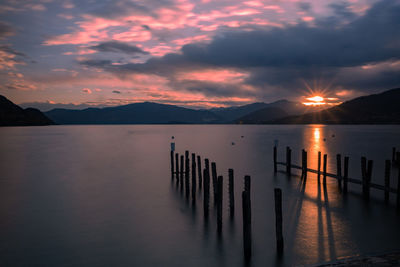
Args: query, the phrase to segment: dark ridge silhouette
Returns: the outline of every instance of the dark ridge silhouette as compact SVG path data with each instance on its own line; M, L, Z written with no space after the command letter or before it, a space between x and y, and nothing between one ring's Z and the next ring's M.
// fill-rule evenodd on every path
M260 110L257 110L236 120L235 122L241 124L258 124L262 123L266 121L274 120L280 118L282 118L288 116L288 113L283 110L283 109L276 107L267 107Z
M221 118L212 112L205 110L194 110L172 105L160 104L149 102L142 103L137 103L114 107L100 108L89 108L81 110L55 109L44 113L58 124L202 124L209 123L209 124L222 122Z
M214 108L208 110L210 111L222 118L224 121L229 122L233 121L252 112L268 107L268 103L258 102L260 103L255 103L239 106L230 107L224 108Z
M272 124L400 124L400 88L397 88L386 91L382 93L359 97L336 106L322 111L309 113L297 116L291 116L266 122Z
M40 111L36 109L32 108L23 109L9 100L5 96L0 95L0 126L30 126L51 125L55 123L48 118Z

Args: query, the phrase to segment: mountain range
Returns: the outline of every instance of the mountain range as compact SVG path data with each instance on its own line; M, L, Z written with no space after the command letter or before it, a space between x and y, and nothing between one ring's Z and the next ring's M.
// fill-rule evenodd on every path
M30 126L51 125L55 123L45 116L42 112L38 110L33 108L29 108L23 109L9 100L5 96L0 95L0 126Z
M330 108L316 107L311 108L300 103L283 100L270 103L254 103L237 107L217 108L197 110L170 105L149 102L128 104L122 106L99 108L87 108L79 110L73 109L53 109L42 114L39 110L30 108L23 109L0 95L0 126L25 125L51 125L53 121L57 124L226 124L230 123L249 124L400 124L400 87L382 93L359 97Z

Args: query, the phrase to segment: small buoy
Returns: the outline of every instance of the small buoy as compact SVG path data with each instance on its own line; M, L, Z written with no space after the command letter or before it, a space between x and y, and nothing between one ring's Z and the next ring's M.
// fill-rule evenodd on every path
M234 141L233 143L232 141L232 145L235 145Z
M171 139L174 139L174 136L172 136Z
M244 138L243 134L241 137L242 138Z

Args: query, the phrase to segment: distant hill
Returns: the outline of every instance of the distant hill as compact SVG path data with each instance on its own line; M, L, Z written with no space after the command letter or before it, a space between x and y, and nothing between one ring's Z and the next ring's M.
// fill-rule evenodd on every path
M213 108L208 110L212 112L218 116L223 120L227 122L231 122L237 119L250 113L264 108L268 106L268 104L261 102L240 106L231 107L223 108Z
M269 121L288 116L288 112L287 114L283 109L276 107L268 107L255 111L240 118L235 121L236 123L245 124L260 124Z
M221 122L221 118L212 112L205 110L193 110L172 105L160 104L148 102L137 103L114 107L100 108L89 108L81 110L55 109L44 113L58 124L164 124L171 123L178 124L189 123L193 124L216 123Z
M400 88L384 91L383 93L359 97L328 109L322 111L309 113L298 116L292 116L270 121L267 123L280 124L400 124Z
M5 96L0 95L0 126L32 126L47 125L51 125L55 123L48 118L40 111L36 109L30 108L23 109L9 100Z

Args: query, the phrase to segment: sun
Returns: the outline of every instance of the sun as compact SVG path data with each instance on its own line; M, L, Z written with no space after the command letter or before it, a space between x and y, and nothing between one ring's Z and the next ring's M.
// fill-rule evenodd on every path
M314 95L316 96L309 97L305 99L309 101L310 102L303 102L304 105L309 106L319 106L327 104L324 97L323 97L319 95Z

